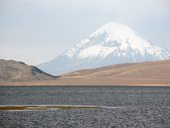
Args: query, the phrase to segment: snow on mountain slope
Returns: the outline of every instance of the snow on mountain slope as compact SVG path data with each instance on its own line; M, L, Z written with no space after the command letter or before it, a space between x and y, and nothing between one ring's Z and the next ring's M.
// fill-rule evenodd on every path
M126 63L139 62L146 61L165 60L170 58L170 53L166 50L162 48L152 45L146 40L138 36L136 32L127 26L119 23L113 22L111 22L104 25L97 30L93 33L87 38L83 40L82 40L76 45L73 48L69 49L59 56L53 60L49 62L40 65L39 68L51 74L58 75L64 73L70 72L76 70L90 68L94 68L109 65L122 63Z

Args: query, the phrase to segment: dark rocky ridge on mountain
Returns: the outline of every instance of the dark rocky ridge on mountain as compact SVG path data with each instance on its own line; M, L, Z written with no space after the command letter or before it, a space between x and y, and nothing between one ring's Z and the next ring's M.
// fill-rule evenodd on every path
M21 82L26 82L24 81L28 82L35 81L52 80L56 78L57 77L48 74L33 66L28 65L22 62L20 62L12 60L8 60L0 59L0 81L4 81Z

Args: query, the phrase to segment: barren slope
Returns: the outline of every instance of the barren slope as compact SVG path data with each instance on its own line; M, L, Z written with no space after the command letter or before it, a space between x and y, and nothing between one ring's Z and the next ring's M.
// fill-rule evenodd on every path
M62 76L61 77L58 81L62 81L61 83L65 81L65 83L82 84L111 85L132 85L134 84L139 85L153 84L157 85L161 84L166 85L170 85L170 60L168 60L166 61L144 62L144 63L124 64L109 66L101 68L92 69L82 70L66 74Z
M46 73L45 73L37 68L33 66L26 65L26 64L22 62L18 62L13 60L6 60L0 59L0 79L1 83L3 81L7 82L5 81L10 81L15 82L13 81L20 82L26 81L29 82L34 81L47 80L51 80L55 78L55 77L50 75Z
M93 69L81 70L63 75L63 77L76 78L86 77L95 78L103 77L110 78L124 78L149 79L170 79L170 60L166 60L168 61L164 61L146 62L140 63L126 64L122 64L110 66L99 68Z
M85 85L98 85L96 86L103 85L126 85L137 86L141 85L152 86L170 86L170 59L165 61L146 62L140 63L126 64L122 64L104 67L100 68L92 69L81 70L66 74L62 75L58 77L53 77L41 71L34 67L26 66L25 64L21 63L14 64L13 67L8 66L9 64L5 66L6 68L1 69L0 72L0 78L7 81L1 82L0 83L1 87L3 85L20 85L18 86L29 85L33 86L36 85L69 85L74 85L78 86ZM16 69L16 65L19 71L15 71ZM36 69L36 72L31 72ZM46 80L44 81L39 81L41 80ZM13 63L15 62L10 62Z

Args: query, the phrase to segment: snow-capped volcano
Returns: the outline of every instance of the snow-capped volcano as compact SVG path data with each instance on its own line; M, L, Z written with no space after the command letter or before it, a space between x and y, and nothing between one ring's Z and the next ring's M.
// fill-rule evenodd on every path
M94 32L95 33L90 34L88 38L82 40L76 45L73 48L69 49L59 56L53 60L49 62L43 64L38 67L48 73L56 75L69 72L76 70L89 68L93 68L110 65L114 64L125 63L139 62L146 61L162 60L169 59L170 57L170 53L164 49L150 44L148 41L138 36L136 32L127 26L119 23L111 22L104 25Z

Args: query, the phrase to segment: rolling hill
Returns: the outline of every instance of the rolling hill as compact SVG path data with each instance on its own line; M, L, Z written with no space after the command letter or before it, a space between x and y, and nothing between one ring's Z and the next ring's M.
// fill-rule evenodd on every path
M120 64L116 65L103 67L101 68L91 69L81 70L66 74L62 75L58 80L58 84L67 84L90 85L170 85L170 60L166 60L168 61L162 61L135 63Z
M78 86L87 85L92 86L90 85L101 86L108 86L106 85L113 86L127 85L132 86L170 86L170 60L165 60L163 61L154 61L150 62L134 63L121 64L103 67L99 68L91 69L80 70L73 72L61 75L61 76L56 77L49 75L34 67L30 66L28 66L20 62L10 61L4 61L3 64L6 65L5 68L1 69L0 72L0 78L1 80L0 85L16 85L21 86L28 85L32 86L37 85L41 86L42 85L67 86L71 85ZM2 64L2 59L1 62L1 68L3 67Z
M37 81L52 80L56 78L56 77L53 76L48 74L33 66L26 65L26 64L22 62L18 62L13 60L6 60L0 59L0 81L3 82L11 81L12 82L26 82Z

